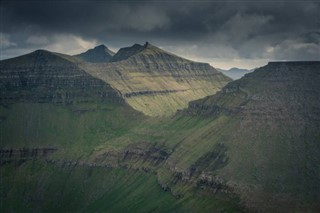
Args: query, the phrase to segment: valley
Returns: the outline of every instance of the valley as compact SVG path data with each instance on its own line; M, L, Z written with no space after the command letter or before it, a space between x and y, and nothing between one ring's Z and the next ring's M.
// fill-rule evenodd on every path
M176 56L148 43L121 49L109 59L104 58L102 62L86 62L85 59L41 50L16 58L1 61L0 83L1 93L0 119L1 159L0 210L6 212L55 212L59 211L80 212L222 212L281 212L284 208L289 212L316 212L319 208L320 178L320 130L320 62L272 62L233 82L208 64L195 62Z

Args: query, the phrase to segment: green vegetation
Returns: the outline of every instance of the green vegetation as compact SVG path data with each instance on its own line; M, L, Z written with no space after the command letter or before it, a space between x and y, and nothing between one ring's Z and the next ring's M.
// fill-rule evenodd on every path
M85 63L78 65L97 78L101 79L118 91L120 91L127 103L136 110L140 111L149 116L171 116L179 109L187 108L189 102L201 98L214 94L227 84L231 79L223 75L208 64L195 62L182 58L162 50L150 44L146 46L136 45L130 47L121 49L115 56L119 55L119 61L111 63L89 64Z
M146 118L141 114L124 105L113 103L81 103L70 105L36 104L37 103L24 104L22 103L9 106L9 108L1 107L0 113L1 119L0 125L1 135L1 148L38 147L55 147L69 155L74 156L82 156L84 153L89 154L94 148L126 133L140 121Z
M152 115L170 115L176 109L186 105L188 101L217 89L229 80L210 72L208 65L191 62L163 52L152 46L123 61L101 64L73 64L70 60L55 54L39 51L19 58L6 61L0 73L2 93L0 111L0 160L1 178L0 187L1 211L8 212L78 211L91 212L152 212L237 212L245 210L242 204L252 211L276 212L285 209L289 212L302 211L315 211L319 209L320 185L320 130L319 110L320 102L319 76L320 63L309 62L270 64L237 81L231 82L215 95L191 102L188 109L181 110L171 117L147 117L141 113ZM170 61L171 65L150 56L152 54ZM14 60L22 64L18 69L15 65ZM173 63L178 69L169 70ZM159 71L166 66L165 71L160 75ZM34 69L28 62L33 61ZM88 74L83 69L91 73L95 78ZM113 69L116 62L118 69Z

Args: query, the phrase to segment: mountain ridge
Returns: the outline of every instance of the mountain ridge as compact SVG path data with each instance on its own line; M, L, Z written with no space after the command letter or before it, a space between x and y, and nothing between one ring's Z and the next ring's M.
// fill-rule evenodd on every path
M0 207L6 211L22 210L55 210L66 207L70 210L89 209L104 211L121 206L141 208L135 200L144 196L150 186L155 195L144 209L149 212L160 206L159 197L171 200L167 210L203 212L222 211L234 212L251 211L281 212L285 209L290 212L315 212L319 209L320 185L320 145L320 62L271 62L238 80L232 81L207 64L178 60L156 59L160 55L146 52L142 54L145 60L141 60L139 53L119 62L97 63L87 63L66 55L37 50L29 55L0 62L1 103L0 108L1 145L0 154L1 178L0 197L7 204ZM136 112L159 107L166 113L171 110L172 116L151 118ZM185 105L173 106L173 100L183 100ZM136 195L127 199L126 194ZM173 108L165 108L167 103ZM117 204L112 201L116 196ZM46 195L46 200L40 200Z
M231 79L222 74L206 63L195 62L188 60L167 52L147 42L144 46L137 44L130 47L120 49L114 57L114 61L108 63L94 64L83 64L83 69L87 70L90 74L99 78L105 81L124 95L127 102L134 108L150 116L166 116L173 115L177 109L185 108L190 100L194 100L214 93L231 80Z
M242 77L246 74L254 71L257 68L251 69L245 69L234 67L232 68L231 68L227 70L222 69L218 68L215 68L219 71L229 77L233 79L234 80L240 79Z
M102 63L109 62L115 54L115 53L103 44L97 46L92 49L90 49L85 52L75 55L73 56L77 58L78 58L87 62L94 63Z

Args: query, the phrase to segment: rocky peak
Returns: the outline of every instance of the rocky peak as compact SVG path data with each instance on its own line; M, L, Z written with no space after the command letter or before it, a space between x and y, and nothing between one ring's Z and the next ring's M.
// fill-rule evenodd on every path
M141 51L146 47L139 44L135 44L130 47L126 47L119 49L119 51L114 55L110 61L113 62L125 60Z
M188 60L161 49L161 48L158 47L151 44L147 41L144 45L136 44L130 47L121 48L114 56L110 61L114 62L119 61L130 59L131 62L136 63L144 63L151 64L172 63L183 62L188 63L192 62Z
M74 56L84 61L94 63L101 63L108 62L112 57L115 53L102 44L103 45L96 46L96 47L85 52L80 54Z

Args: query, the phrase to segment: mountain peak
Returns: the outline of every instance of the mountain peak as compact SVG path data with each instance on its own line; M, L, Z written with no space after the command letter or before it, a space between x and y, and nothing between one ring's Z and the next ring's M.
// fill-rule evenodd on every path
M101 44L99 45L94 47L93 49L108 49L108 47L103 44Z
M148 57L151 55L155 55L159 56L160 54L164 56L164 57L160 57L162 61L165 57L166 59L167 60L171 59L172 60L187 60L173 54L165 51L158 47L153 45L147 41L146 41L144 45L136 44L133 45L129 47L121 48L113 57L110 61L113 62L125 60L131 57L136 56L144 56Z
M127 59L132 56L140 52L146 48L146 45L143 46L139 44L135 44L129 47L126 47L119 49L119 51L114 55L110 61L114 62L123 60Z
M108 62L112 57L115 53L108 49L108 47L103 44L97 46L92 49L90 49L83 53L74 56L84 61L94 63L101 63Z
M15 64L21 64L19 65L28 64L33 64L44 63L42 64L49 63L54 63L65 64L74 61L74 57L66 55L42 49L38 49L30 53L16 57L8 59L3 60L0 62L5 62L6 64L7 65L12 63Z

